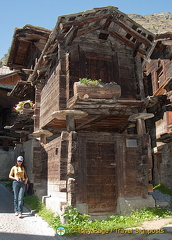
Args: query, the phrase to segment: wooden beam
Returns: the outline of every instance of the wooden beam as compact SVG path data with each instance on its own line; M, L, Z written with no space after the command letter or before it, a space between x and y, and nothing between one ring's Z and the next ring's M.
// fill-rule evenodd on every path
M108 16L102 28L103 30L107 29L110 25L112 21L113 17L111 14L109 17Z
M68 132L75 131L75 122L74 115L70 114L71 115L66 115L66 124L67 130Z
M31 40L26 39L26 37L18 37L18 40L23 42L27 42L27 43L31 44Z
M77 37L79 37L83 35L83 34L87 34L96 30L100 29L102 27L99 25L97 26L92 27L94 26L92 26L85 29L80 29L78 32Z
M66 33L65 38L65 43L66 47L67 45L71 45L72 42L76 36L77 35L78 27L72 26L68 32Z
M38 70L37 71L38 76L39 76L48 70L48 67L43 68Z
M106 18L108 15L109 17L109 13L104 15L99 16L95 17L97 16L85 17L83 15L83 17L73 21L69 21L66 23L60 23L60 29L63 30L67 30L73 25L81 27L82 26L86 24L88 24L94 22L99 21Z
M128 33L134 37L147 46L151 47L152 43L146 38L131 28L126 25L119 20L116 20L115 17L113 21L121 27Z
M23 67L22 71L23 71L27 74L32 74L33 73L33 69L24 69Z
M76 127L76 130L79 130L80 129L86 125L87 125L100 117L100 115L96 116L95 116L91 118L86 121L85 121Z
M51 60L52 57L57 55L59 53L57 52L55 53L47 54L43 56L43 61L45 61L50 58Z
M114 31L110 31L110 34L115 37L119 39L120 40L133 49L135 48L135 44L132 42L128 40L116 32ZM138 52L144 55L146 55L146 51L142 49L140 49L139 47Z

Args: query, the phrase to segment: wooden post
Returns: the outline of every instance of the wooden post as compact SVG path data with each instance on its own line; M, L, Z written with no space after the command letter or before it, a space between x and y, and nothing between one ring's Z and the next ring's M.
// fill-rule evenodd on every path
M66 115L66 124L67 130L68 132L75 131L75 124L74 115L72 114L68 114L70 115Z
M145 97L144 89L143 80L141 66L142 66L141 63L141 59L140 55L137 54L135 58L135 64L136 72L136 76L139 86L140 91L140 95L141 99L144 99Z
M41 134L40 139L41 143L46 144L46 135L45 134Z
M9 147L8 146L8 140L9 139L5 138L3 140L3 150L8 151Z
M138 135L142 135L146 133L145 120L149 119L155 116L153 115L155 114L150 113L142 112L144 113L140 113L134 114L129 117L129 121L134 122L136 121L137 123L137 133Z
M140 118L138 119L137 120L137 133L138 135L142 135L146 133L145 120Z
M20 134L20 140L21 142L25 142L27 139L26 134L22 132Z
M41 83L37 83L35 87L35 105L34 116L35 114L34 123L34 131L35 131L39 130L40 120L40 107L41 95L42 85Z

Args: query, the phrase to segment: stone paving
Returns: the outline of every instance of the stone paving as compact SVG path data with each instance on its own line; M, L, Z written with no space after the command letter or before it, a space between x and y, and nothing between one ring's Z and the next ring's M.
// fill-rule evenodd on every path
M69 235L60 236L56 235L54 230L48 226L48 225L41 217L37 216L32 216L29 210L24 206L24 211L23 218L21 219L14 215L13 208L13 196L11 192L3 185L5 184L0 183L0 240L172 240L172 225L167 223L169 222L166 220L164 221L165 225L164 229L165 229L164 233L146 234L144 231L135 233L134 231L130 234L122 233L118 233L98 234L98 233L86 235L87 234L82 234L75 236L67 236ZM152 222L152 227L148 221L144 228L145 229L156 229L160 229L160 225L158 225Z
M21 219L17 216L14 215L13 208L13 195L1 182L0 185L0 240L53 240L58 238L55 235L55 231L51 228L48 225L41 217L37 216L32 216L29 210L25 207L24 208L23 218Z

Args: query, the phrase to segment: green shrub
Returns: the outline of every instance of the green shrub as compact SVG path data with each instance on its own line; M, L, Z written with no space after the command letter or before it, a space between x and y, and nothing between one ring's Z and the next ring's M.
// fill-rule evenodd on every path
M164 218L172 216L170 211L159 208L151 208L139 210L135 211L129 215L124 216L122 215L113 215L109 217L108 216L106 220L91 220L88 215L82 215L78 212L76 208L69 207L63 215L65 216L67 220L66 224L64 224L65 229L68 234L75 234L82 233L89 234L94 232L95 233L100 233L104 234L105 233L118 231L120 228L122 232L124 229L129 228L135 227L139 226L142 222L152 220Z

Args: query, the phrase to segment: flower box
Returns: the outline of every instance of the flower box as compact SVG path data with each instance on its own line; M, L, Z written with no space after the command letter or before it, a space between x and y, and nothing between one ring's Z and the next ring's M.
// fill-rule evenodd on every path
M75 82L74 85L74 96L78 96L80 98L86 98L103 99L116 99L120 97L121 95L121 88L118 84L96 85L80 83L81 82Z

